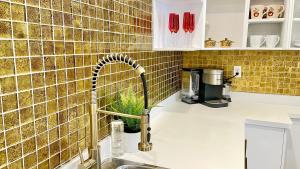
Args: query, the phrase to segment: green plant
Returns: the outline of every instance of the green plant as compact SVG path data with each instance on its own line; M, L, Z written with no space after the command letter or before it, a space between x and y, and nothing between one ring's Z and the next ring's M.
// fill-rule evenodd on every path
M128 89L122 92L118 92L116 99L112 104L110 108L111 111L127 114L134 115L141 115L144 111L144 101L143 97L137 97L132 87L129 87ZM123 117L120 118L123 120L125 127L125 132L130 133L135 133L140 131L140 121L139 119L135 119Z

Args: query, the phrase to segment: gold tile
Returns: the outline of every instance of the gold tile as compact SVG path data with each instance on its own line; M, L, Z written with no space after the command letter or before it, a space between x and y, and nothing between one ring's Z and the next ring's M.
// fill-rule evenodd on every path
M67 108L67 98L65 97L61 98L60 97L58 101L59 111L64 110Z
M56 168L60 163L60 155L58 154L56 155L51 157L50 160L50 168Z
M45 101L46 100L45 93L45 89L43 88L38 88L40 89L36 89L33 91L34 95L34 103L40 103Z
M1 151L4 147L5 149L5 141L4 132L0 132L0 149ZM0 164L0 166L1 166L1 165Z
M23 142L23 153L26 154L30 153L35 151L36 147L35 149L36 141L35 143L35 138L34 137L30 139Z
M26 2L30 5L35 6L39 6L39 0L27 0Z
M28 25L29 37L31 39L40 39L41 37L41 29L40 25L34 24L30 24Z
M52 15L51 10L41 9L41 22L44 24L52 24Z
M71 12L71 0L63 0L63 8L64 6L63 11L67 12Z
M30 55L33 56L40 56L42 51L41 48L41 43L38 41L30 41L29 43L30 51ZM34 59L40 59L38 58L31 58Z
M53 55L54 53L54 46L52 41L44 41L43 44L43 51L45 55Z
M9 165L9 168L18 169L23 169L22 164L22 160L20 160L22 159L18 160L14 162Z
M50 114L57 112L57 100L51 100L53 101L48 101L47 104L47 113Z
M10 162L12 162L16 160L22 156L22 148L21 144L16 144L18 145L15 145L11 147L10 146L7 150L8 160Z
M33 87L36 88L44 86L44 74L42 73L37 73L32 75L33 81Z
M70 157L69 154L69 150L68 149L63 151L62 150L61 157L61 161L62 163L68 161Z
M4 131L3 130L3 126L2 122L3 118L2 114L0 114L0 123L1 121L0 126L0 132ZM0 109L2 107L1 103L0 105Z
M53 142L57 140L58 140L58 128L54 128L50 130L49 133L49 142Z
M48 136L47 132L46 132L39 134L37 137L37 147L40 148L48 144ZM40 159L39 157L39 161L42 161Z
M45 40L52 40L52 27L48 26L42 26L42 39Z
M27 107L31 105L32 105L32 96L31 91L27 91L23 92L20 92L19 95L19 104L20 108Z
M34 57L32 58L31 59L31 64L32 72L38 72L43 70L43 59L42 58Z
M68 81L72 81L75 80L75 69L68 69L67 72L67 77Z
M43 162L38 165L38 168L41 169L49 169L49 161L47 160Z
M64 70L60 70L58 71L57 72L57 83L62 84L60 83L65 83L66 81L66 71ZM59 95L61 95L60 92Z
M28 58L17 58L16 61L17 73L20 74L25 73L29 73L30 71L30 64L29 64L30 62Z
M14 60L12 59L1 59L0 57L0 63L1 67L0 72L0 76L10 75L14 74Z
M5 2L1 1L0 4L0 18L5 19L10 19L11 15L10 14L10 4L7 2Z
M45 0L41 1L40 5L42 6L40 7L47 8L51 8L51 0Z
M18 89L19 91L26 90L30 89L32 87L31 84L31 76L29 75L21 75L23 76L19 76L17 77L18 81Z
M66 50L65 48L66 54L74 54L74 43L65 43L65 46ZM67 61L67 63L68 63L68 62Z
M15 55L18 56L28 56L28 46L27 41L20 40L16 40L14 41L15 45ZM25 66L25 63L21 63L24 64Z
M65 57L63 56L57 56L56 59L56 63L57 69L61 69L66 68L65 61Z
M31 153L33 154L30 154L24 157L24 167L27 168L31 168L35 166L36 166L37 158L37 157L36 153Z
M1 78L0 80L0 84L2 92L3 93L10 93L15 91L16 89L16 84L15 77L12 76L12 77Z
M50 71L52 72L46 72L45 75L45 80L47 86L48 84L48 86L56 84L56 72L54 71ZM54 91L53 89L52 91ZM50 94L52 94L51 92Z
M47 153L49 153L48 148L49 147L44 147L38 150L38 161L42 161L46 159L47 159L49 154Z
M13 25L13 29L14 35L13 33L14 38L18 39L22 39L27 38L27 34L26 25L25 23L14 22Z
M53 17L56 18L52 21L55 22L52 24L57 25L61 25L62 27L63 23L63 17L62 13L57 11L53 11ZM59 1L54 1L57 2ZM55 4L57 4L56 2Z
M10 22L8 22L0 21L0 38L11 38L11 26Z
M9 146L20 142L21 141L20 132L20 128L18 127L19 128L15 128L7 131L6 134L6 145Z
M52 3L53 7L53 9L60 11L62 11L62 1L61 0L57 0L57 2L56 0L54 4L54 2Z
M41 104L35 105L34 110L34 114L36 119L39 118L46 116L46 108L45 103L43 103Z
M31 122L33 122L33 109L32 107L28 107L28 108L21 109L20 112L21 123L23 124Z
M0 42L1 48L0 53L0 57L4 57L13 56L13 51L12 44L10 40L1 40ZM0 64L3 65L4 65L4 64ZM4 62L3 60L2 62ZM0 71L1 73L1 69ZM1 63L1 60L0 62Z
M65 149L68 145L68 138L70 138L66 135L69 133L69 124L67 123L65 123L61 125L60 128L60 137L63 137L61 141L61 149Z
M57 126L58 124L58 117L56 116L59 116L55 113L48 116L48 128L51 129Z
M11 6L12 10L11 8L12 14L12 19L15 20L21 21L25 21L25 13L24 6L22 5L12 4Z
M6 129L11 129L11 128L19 126L19 113L17 112L9 112L11 113L7 113L4 115L4 119L5 129L8 130Z
M56 98L57 98L56 91L57 93L56 88L56 86L50 86L52 87L47 87L46 91L47 93L47 98L48 100L52 100Z
M42 119L37 120L35 124L35 126L37 134L41 133L47 130L47 119L46 118L42 118Z
M54 39L57 40L63 40L64 36L63 33L63 28L61 27L54 27Z
M40 21L40 19L39 8L32 7L28 6L27 9L27 14L29 23L30 22L39 23Z
M50 57L45 57L44 59L45 65L45 69L48 70L54 70L55 68L55 57L49 56Z
M23 141L25 139L27 139L35 135L34 127L34 123L32 122L30 123L28 123L22 126L21 127L21 133Z
M0 150L0 166L5 165L7 161L6 159L6 155L5 150Z
M59 152L60 150L59 145L59 141L57 141L51 144L50 145L50 156L51 156Z
M7 95L2 97L3 101L2 100L3 107L2 105L3 109L3 113L4 112L12 110L17 109L17 95L15 94L9 94L11 95Z

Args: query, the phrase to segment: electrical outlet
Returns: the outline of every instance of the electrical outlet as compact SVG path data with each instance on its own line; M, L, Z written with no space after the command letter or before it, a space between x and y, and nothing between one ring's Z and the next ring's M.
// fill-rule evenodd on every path
M242 70L241 66L234 66L233 75L239 74L235 77L240 77L238 78L242 77Z

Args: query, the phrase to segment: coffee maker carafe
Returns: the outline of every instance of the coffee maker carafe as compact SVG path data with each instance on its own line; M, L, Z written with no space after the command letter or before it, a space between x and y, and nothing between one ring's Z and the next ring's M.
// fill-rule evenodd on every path
M186 103L191 104L199 103L199 87L201 79L202 69L192 68L183 68L182 75L182 87L181 96L181 100Z

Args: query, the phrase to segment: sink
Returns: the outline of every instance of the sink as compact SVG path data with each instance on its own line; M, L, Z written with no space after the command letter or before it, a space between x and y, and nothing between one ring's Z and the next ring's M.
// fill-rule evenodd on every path
M135 162L121 159L115 158L110 158L112 159L108 159L102 164L101 169L167 169L167 168L151 165Z
M123 165L116 168L117 169L156 169L157 167L144 166L140 165Z

